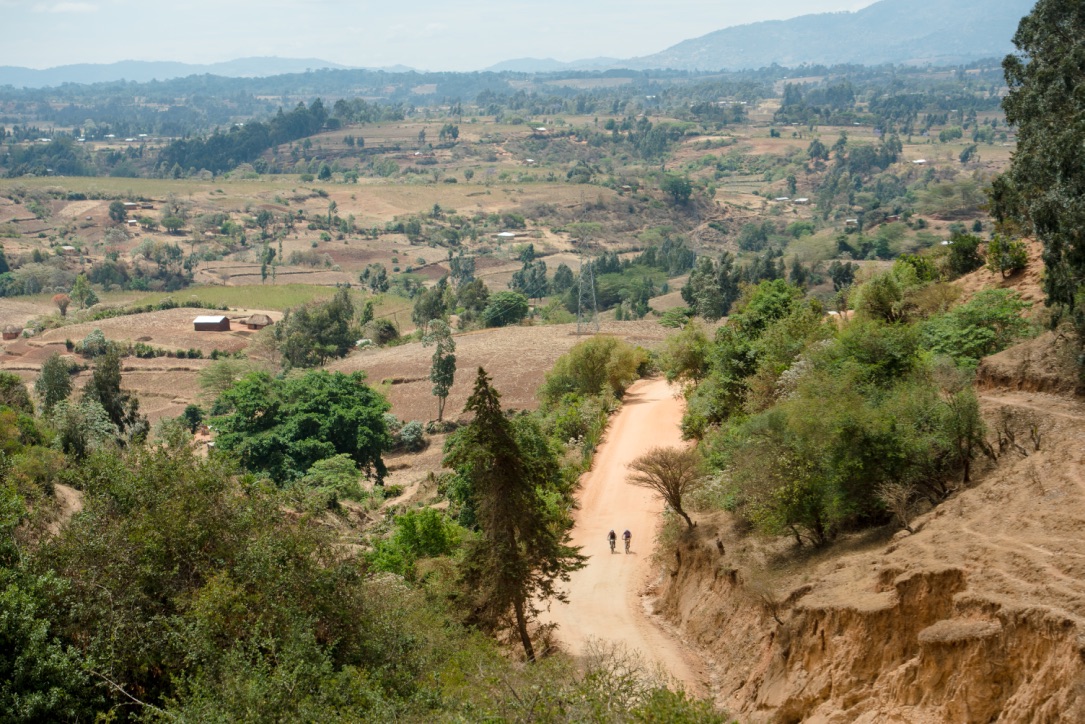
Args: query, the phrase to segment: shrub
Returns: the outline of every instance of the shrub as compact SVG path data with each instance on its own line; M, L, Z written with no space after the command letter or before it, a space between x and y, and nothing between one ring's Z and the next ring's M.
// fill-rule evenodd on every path
M558 359L540 390L540 394L546 404L553 404L569 393L592 396L606 393L620 399L627 387L639 378L648 360L646 351L615 338L599 336L580 343Z
M1006 278L1025 269L1028 262L1027 248L1023 242L1018 240L1010 240L996 234L988 244L987 257L987 267L993 273L1001 274L1002 278Z
M400 442L406 451L415 452L422 450L425 446L424 430L421 422L415 421L409 421L400 428L398 435Z

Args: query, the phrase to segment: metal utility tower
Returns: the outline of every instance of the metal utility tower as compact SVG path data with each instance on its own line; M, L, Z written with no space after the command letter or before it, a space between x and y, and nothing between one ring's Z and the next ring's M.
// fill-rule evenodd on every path
M577 337L584 333L598 333L600 329L594 279L594 267L593 260L589 258L586 266L583 259L583 255L580 255L579 286L579 292L577 322Z

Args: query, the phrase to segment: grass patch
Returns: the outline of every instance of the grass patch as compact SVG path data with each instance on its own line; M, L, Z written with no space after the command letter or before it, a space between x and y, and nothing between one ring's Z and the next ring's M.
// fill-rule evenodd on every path
M193 300L215 305L225 304L233 308L245 308L275 310L282 310L312 301L320 301L329 299L335 294L335 288L326 286L298 284L270 285L272 284L259 285L233 286L195 286L169 293L164 292L147 294L139 303L157 302L167 297L171 297L178 302Z

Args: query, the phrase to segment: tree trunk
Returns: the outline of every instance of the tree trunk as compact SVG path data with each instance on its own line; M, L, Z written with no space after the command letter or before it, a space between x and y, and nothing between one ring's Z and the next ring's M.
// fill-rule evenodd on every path
M675 510L686 522L689 530L693 530L694 526L693 522L690 517L685 511L680 508L676 507Z
M518 631L529 663L535 663L535 655L528 631L526 619L524 611L524 602L518 599L514 604Z
M443 410L445 405L446 399L445 397L438 397L438 416L437 421L438 423L442 422L443 416Z

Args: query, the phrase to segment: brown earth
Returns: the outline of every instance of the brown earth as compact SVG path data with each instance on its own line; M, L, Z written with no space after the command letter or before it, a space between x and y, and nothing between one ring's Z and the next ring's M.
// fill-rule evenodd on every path
M842 541L829 551L800 557L780 542L773 549L736 532L734 521L725 513L702 516L696 533L676 543L683 564L663 579L656 608L711 662L715 700L745 721L798 722L1052 722L1085 720L1085 500L1085 403L1079 398L1031 391L1051 387L1042 359L1058 359L1061 351L1041 348L1055 341L1043 337L1021 346L1033 350L1031 366L1017 367L1018 379L981 372L981 402L997 462L983 460L972 483L914 521L915 535L884 529ZM1026 357L1020 347L1002 355Z

